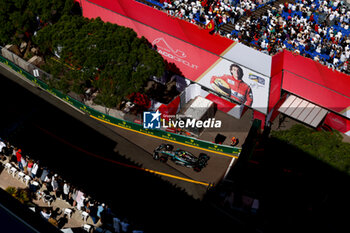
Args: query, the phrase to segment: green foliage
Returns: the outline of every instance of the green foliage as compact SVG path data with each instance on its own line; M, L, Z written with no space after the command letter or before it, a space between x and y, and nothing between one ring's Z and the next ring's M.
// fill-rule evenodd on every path
M0 3L0 44L13 43L18 44L25 36L25 32L30 32L31 27L35 22L35 15L31 9L27 7L28 1L24 0L2 0Z
M0 45L3 45L11 43L18 45L22 41L28 41L35 31L37 31L40 26L37 17L41 20L42 24L55 22L63 15L69 13L73 5L73 0L0 0Z
M49 85L66 93L72 91L79 94L83 92L85 87L92 85L98 88L99 94L96 101L107 107L114 107L124 97L139 90L150 76L161 76L164 71L164 62L162 58L155 50L151 49L148 42L144 37L138 38L136 33L131 29L113 24L104 22L100 19L89 19L78 16L69 16L74 4L74 0L1 0L0 6L0 45L11 43L18 45L23 41L32 41L39 46L41 54L48 55L45 59L46 65L42 68L52 75L54 79L49 81ZM58 62L48 59L53 53L57 53L62 58ZM31 36L38 30L36 37Z
M62 15L66 15L69 14L71 9L72 9L74 2L73 0L27 0L28 4L28 8L32 9L32 10L40 19L43 23L54 23L58 21Z
M17 191L18 190L14 187L10 186L6 188L5 191L11 195L11 196L15 196L15 195Z
M308 128L302 125L298 124L293 126L290 130L282 131L273 131L270 136L277 138L294 146L320 160L338 169L339 170L350 174L350 144L342 142L342 135L337 131L332 132L318 131Z
M118 102L124 97L134 92L138 92L147 79L153 75L159 76L163 74L164 70L164 63L162 57L148 46L148 41L144 38L138 38L136 33L131 29L113 24L109 23L104 23L100 18L94 19L90 19L74 16L63 16L57 23L46 27L39 31L35 38L34 42L39 45L40 51L48 55L56 52L61 56L60 62L75 67L70 69L66 67L56 65L51 63L54 67L48 69L54 71L54 76L64 82L69 83L70 90L80 92L90 83L99 90L99 94L94 101L107 107L115 107Z
M29 191L28 189L24 189L12 187L8 187L4 190L7 192L12 196L18 200L22 203L28 203L30 200L30 196Z

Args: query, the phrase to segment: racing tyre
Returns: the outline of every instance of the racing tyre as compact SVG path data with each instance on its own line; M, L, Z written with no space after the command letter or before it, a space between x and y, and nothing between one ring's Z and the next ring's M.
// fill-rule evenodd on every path
M166 163L168 159L167 157L160 157L160 161L164 163Z
M207 166L207 163L210 158L209 156L203 153L201 153L198 158L198 166L201 168L203 168Z
M154 152L153 154L153 158L154 160L158 160L159 159L159 155L158 152Z
M203 153L200 153L199 158L197 159L202 160L200 159L208 161L210 158L209 156Z
M167 151L172 151L174 147L173 145L167 144L166 143L166 147L165 145Z

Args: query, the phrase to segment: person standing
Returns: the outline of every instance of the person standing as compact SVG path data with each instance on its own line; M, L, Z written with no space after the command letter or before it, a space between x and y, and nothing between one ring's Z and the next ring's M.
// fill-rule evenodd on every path
M121 228L120 223L121 222L119 218L115 217L113 219L113 226L114 230L116 233L120 233Z
M20 149L19 148L16 152L16 156L18 165L20 169L20 170L24 171L24 169L21 161L22 157L22 153L21 155L22 150Z
M91 203L90 206L90 216L94 224L96 224L98 222L97 211L97 202L93 203Z
M69 182L68 184L65 180L64 182L63 189L63 199L66 201L68 201L68 196L70 191L70 187Z
M5 142L1 140L1 137L0 140L0 153L4 153L4 148L6 148L6 143Z
M57 179L57 175L56 173L53 177L52 175L51 183L52 189L56 198L57 198L57 194L58 184Z
M23 157L22 155L21 159L21 163L23 168L24 173L27 174L27 166L28 158L27 157Z
M29 159L27 165L27 169L28 175L32 177L32 173L31 175L33 164L33 160L31 159Z
M49 173L48 169L45 167L44 167L40 178L41 182L44 182L46 177Z
M124 233L128 232L130 224L129 224L127 219L125 217L120 223L122 232L126 232Z
M232 136L230 145L232 146L236 146L239 142L238 138L234 137L233 138Z
M11 146L9 142L7 142L6 145L6 147L2 148L2 151L5 156L9 157L11 156L13 152L13 148Z
M35 178L37 176L37 172L39 168L39 161L38 161L34 163L32 167L30 176L33 178Z
M103 214L105 204L103 203L99 205L98 204L97 211L97 215L101 222L102 222L102 212Z

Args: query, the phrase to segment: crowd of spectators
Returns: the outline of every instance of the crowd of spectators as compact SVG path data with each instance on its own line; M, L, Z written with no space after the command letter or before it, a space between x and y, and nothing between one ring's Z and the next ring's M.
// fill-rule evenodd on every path
M272 7L260 18L250 17L243 23L235 25L235 29L232 33L232 38L241 42L244 42L256 47L262 51L271 55L275 54L283 49L287 49L302 55L313 59L336 70L348 73L348 62L350 54L350 33L349 28L350 12L343 1L337 0L333 1L311 0L297 0L294 4L290 3L280 4L278 8Z
M349 29L350 17L350 13L346 1L342 0L298 0L285 3L275 7L271 4L267 4L268 10L261 16L257 17L251 13L258 8L273 1L265 0L148 0L151 1L156 1L162 5L169 15L172 15L196 24L208 25L213 19L217 27L226 23L232 23L235 29L231 33L226 34L221 30L216 27L216 32L231 39L255 48L270 55L273 55L284 49L290 50L299 54L310 58L339 71L349 74L349 68L348 64L350 53L350 33ZM244 15L250 16L243 22L236 22Z
M167 12L170 15L186 20L195 24L206 25L213 20L217 26L231 22L232 23L236 22L241 17L245 15L250 15L253 11L262 6L272 0L157 0L157 2L161 3L163 7Z
M7 141L0 139L0 159L2 162L7 161L15 165L22 172L26 175L32 178L28 185L30 190L38 197L48 202L53 202L56 200L63 200L68 203L71 207L77 211L89 213L88 214L94 224L110 225L114 232L124 232L141 233L144 231L135 230L134 226L123 216L113 213L109 206L101 201L95 200L81 188L68 182L59 175L47 167L41 164L40 160L35 160L26 155L24 157L22 150L12 145ZM40 215L45 219L49 221L52 216L52 210L47 208L42 208ZM62 228L65 225L61 225Z

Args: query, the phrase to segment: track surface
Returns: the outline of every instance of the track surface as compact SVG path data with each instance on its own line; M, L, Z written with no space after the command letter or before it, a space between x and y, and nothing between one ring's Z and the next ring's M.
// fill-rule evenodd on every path
M193 169L176 165L169 161L165 164L159 162L154 160L151 155L154 148L167 141L157 139L100 122L88 116L77 111L58 99L35 87L22 80L18 80L17 73L2 69L1 72L6 76L60 109L112 140L115 144L114 150L125 157L138 164L143 168L156 173L166 180L185 190L191 195L196 198L201 198L207 190L207 185L218 183L225 173L232 159L231 157L205 151L188 146L174 144L175 148L180 148L188 151L197 156L201 153L205 153L211 157L208 162L208 166L198 173L193 171ZM22 102L24 106L35 106L35 103L26 103L25 97L21 97L20 93L12 93L12 96L7 96L7 98L14 98ZM80 147L84 150L88 150L88 146L84 146ZM37 126L45 131L45 127ZM53 119L54 122L60 119ZM103 154L97 155L103 157ZM197 180L200 184L196 183Z

